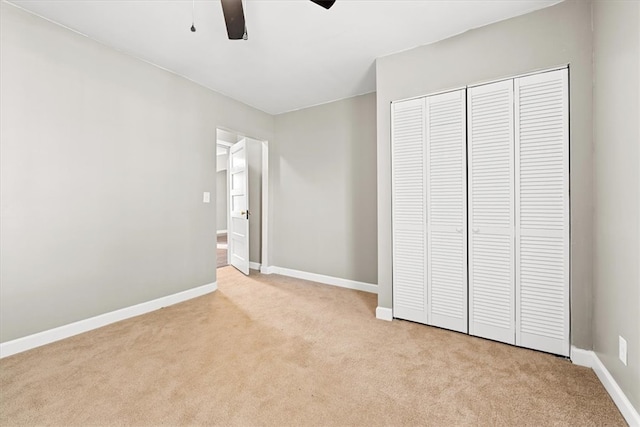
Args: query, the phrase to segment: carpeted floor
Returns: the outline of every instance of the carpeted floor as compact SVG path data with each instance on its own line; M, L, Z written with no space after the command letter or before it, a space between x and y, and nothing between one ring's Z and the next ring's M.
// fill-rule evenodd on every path
M376 295L272 275L253 274L247 278L229 266L218 270L218 292L8 358L0 360L0 425L199 425L280 426L379 425L408 426L495 425L516 426L567 425L585 426L624 425L624 421L592 370L575 366L566 359L404 321L385 322L375 319Z

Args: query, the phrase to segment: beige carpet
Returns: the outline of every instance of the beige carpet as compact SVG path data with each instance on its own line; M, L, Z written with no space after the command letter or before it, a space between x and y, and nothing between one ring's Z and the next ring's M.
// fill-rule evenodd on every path
M229 266L218 270L218 292L18 355L0 360L0 425L22 425L260 425L388 425L399 426L502 425L516 426L566 425L624 425L624 421L593 372L561 358L403 321L386 322L374 319L375 295L276 276L253 275L247 279Z

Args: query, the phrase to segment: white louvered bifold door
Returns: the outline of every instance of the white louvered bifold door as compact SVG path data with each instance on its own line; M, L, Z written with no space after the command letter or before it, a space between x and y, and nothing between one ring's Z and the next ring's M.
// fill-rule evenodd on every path
M425 148L424 109L425 102L423 98L392 103L392 214L393 236L393 316L399 318L423 323L427 323L426 281L427 273L426 264L427 260L426 245L426 190L425 173L426 161Z
M467 265L466 208L466 109L465 89L426 97L427 184L428 266L427 286L428 298L428 324L467 333Z
M515 79L516 139L516 345L569 356L569 232L568 113L568 70L564 69Z
M514 147L513 80L509 80L470 88L468 92L468 177L469 253L469 334L513 344L515 340L514 285Z

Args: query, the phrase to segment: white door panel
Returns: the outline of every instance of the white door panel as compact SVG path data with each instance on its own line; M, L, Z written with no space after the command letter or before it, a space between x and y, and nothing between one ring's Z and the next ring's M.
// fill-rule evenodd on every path
M570 244L569 233L568 82L568 69L549 72L515 79L516 200L516 345L568 356L570 348L569 335L569 250Z
M395 317L427 324L426 259L426 199L425 166L424 99L416 99L392 104L392 213L393 235L393 313Z
M467 256L466 185L466 108L465 89L452 92L426 97L426 108L427 198L427 231L428 235L427 258L428 324L467 333Z
M230 264L245 274L249 274L249 210L248 202L249 198L248 187L248 168L247 159L246 140L244 139L231 146L229 153L229 198L230 220L228 235L228 247Z
M469 173L468 187L469 243L469 333L475 335L508 343L515 344L514 281L514 185L513 80L508 80L468 89L468 145Z

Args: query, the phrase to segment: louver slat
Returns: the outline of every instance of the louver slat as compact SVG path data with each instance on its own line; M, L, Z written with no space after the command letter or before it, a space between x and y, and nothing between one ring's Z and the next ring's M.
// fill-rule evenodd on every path
M517 345L563 355L569 356L569 203L568 168L568 71L564 69L556 71L515 79L516 129L516 339Z
M468 118L469 194L468 198L470 231L469 236L469 334L515 344L514 281L514 184L513 80L469 88L467 106Z
M427 256L426 239L426 197L425 166L426 161L424 119L424 99L416 99L392 104L392 210L393 236L393 313L395 317L427 324L426 285L427 272L426 265Z
M467 265L466 232L466 173L465 90L426 97L427 166L428 248L428 324L467 333Z

